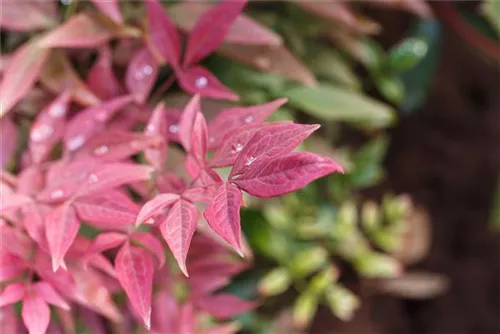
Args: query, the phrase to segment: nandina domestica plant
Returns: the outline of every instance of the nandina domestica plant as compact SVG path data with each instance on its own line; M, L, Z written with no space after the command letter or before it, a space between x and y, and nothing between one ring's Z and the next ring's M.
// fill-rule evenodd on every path
M3 169L1 176L1 231L0 264L2 328L8 333L19 333L24 325L30 334L58 331L73 332L82 324L93 333L102 333L114 327L125 333L143 327L151 333L231 333L238 329L235 323L215 323L258 306L258 302L245 300L219 290L249 265L224 246L229 246L242 256L251 254L240 229L240 209L243 204L243 191L255 197L268 198L292 192L325 175L343 170L334 160L310 153L293 151L320 126L287 122L262 123L287 100L279 99L259 106L226 108L207 124L200 103L200 96L224 99L238 98L204 68L196 64L220 45L244 6L245 1L224 1L204 14L191 32L181 61L180 37L157 1L145 2L149 27L142 40L132 28L124 29L117 2L94 1L112 20L101 26L86 13L75 14L59 27L29 41L12 56L2 78L2 164L11 163L11 173ZM161 103L152 108L147 103L161 66L166 59L182 89L194 95L182 112ZM114 72L108 41L119 37L140 39L130 59L122 82ZM53 48L98 48L99 54L84 83L71 68L76 56ZM57 94L43 105L29 100L28 94L38 78L45 96L50 96L46 89ZM16 108L19 102L34 104L37 108L33 119ZM28 142L17 151L14 138L24 133ZM29 9L44 13L48 5L39 3ZM222 168L231 169L226 179L220 174ZM173 80L168 80L156 92L168 87ZM21 305L20 316L14 307L19 301Z

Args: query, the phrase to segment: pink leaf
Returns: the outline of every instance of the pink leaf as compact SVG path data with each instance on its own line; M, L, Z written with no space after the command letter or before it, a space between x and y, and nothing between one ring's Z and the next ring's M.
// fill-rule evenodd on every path
M235 175L241 173L244 169L248 170L253 163L262 159L274 157L288 153L292 151L313 132L319 128L319 125L308 125L284 123L277 123L270 126L266 126L257 131L240 153L234 164L230 174L230 178Z
M287 102L287 98L281 98L265 104L247 107L236 107L223 110L213 119L208 123L209 141L209 148L212 149L218 148L223 142L224 137L228 134L233 132L237 127L258 124L263 122L276 110Z
M217 99L230 100L237 101L240 97L223 85L216 77L205 68L201 66L193 66L176 72L181 88L191 94L199 94L202 96Z
M148 14L149 34L154 46L158 51L174 68L178 67L180 56L180 40L176 29L170 20L167 14L161 4L158 0L147 0L146 2L147 16Z
M80 13L70 17L67 21L53 30L41 40L41 44L45 47L60 47L83 48L96 47L102 45L113 36L113 31L106 25L85 13Z
M3 333L19 333L20 331L19 324L20 326L19 318L13 305L5 307L4 306L1 310L0 325L0 332Z
M178 200L179 200L180 196L175 194L166 193L157 195L152 199L145 203L141 209L136 219L136 227L158 214L163 213L162 210L167 207L168 207Z
M151 304L152 286L154 270L154 263L149 252L143 249L125 243L116 256L115 263L116 274L132 305L136 311L141 317L146 328L149 329L151 321Z
M158 73L158 64L148 48L145 47L137 52L130 62L125 77L125 84L129 92L132 93L136 101L141 104L145 103L154 84Z
M2 1L2 9L0 13L0 27L18 31L28 31L50 27L52 25L56 24L57 20L57 7L55 1L37 0L32 1Z
M240 207L243 205L242 193L235 185L228 183L222 183L215 192L212 202L207 208L204 215L212 229L222 238L227 242L240 254L242 254L241 245L240 211Z
M26 266L23 260L17 256L4 252L0 252L0 283L14 278L22 274L26 267Z
M177 304L177 300L169 291L163 290L155 293L153 303L152 326L158 333L175 333L177 329L176 326L178 322L179 316L179 305Z
M0 220L1 241L0 246L0 251L1 251L13 254L22 258L22 259L29 260L32 252L33 251L32 242L28 236L20 229L15 227L12 227L2 220Z
M104 232L106 233L101 233L95 237L92 243L87 250L85 254L85 258L88 259L95 255L117 247L124 243L128 238L126 234L114 232Z
M198 112L195 117L192 134L191 145L191 149L190 153L194 158L200 167L204 167L206 163L207 145L207 125L204 117L202 113Z
M185 150L189 152L191 149L191 145L193 128L196 116L201 111L200 102L200 95L195 95L189 102L184 109L180 117L179 124L179 139Z
M199 187L192 188L185 190L182 194L183 197L191 201L199 201L203 202L210 203L212 198L213 198L213 194L216 189L216 184L211 184L213 185L210 185Z
M218 319L226 319L239 314L250 311L258 305L258 303L251 301L244 300L239 298L234 295L227 293L219 293L212 296L207 296L201 299L197 300L195 304L196 306L212 315Z
M342 172L342 168L335 162L327 158L304 152L297 152L275 158L260 158L251 164L241 169L239 173L231 177L230 181L235 183L239 187L254 196L265 198L281 195L298 190L313 181L324 176L334 172Z
M8 211L17 209L25 205L32 203L32 198L28 196L20 194L13 193L3 194L2 192L2 197L0 203L0 212L3 213Z
M25 287L24 283L17 282L13 282L6 286L0 294L0 307L3 307L8 305L13 304L19 301L24 297L25 291Z
M161 242L155 237L150 233L143 232L139 232L132 235L132 240L139 243L146 249L150 251L156 258L161 269L164 266L165 262L165 256L163 247Z
M167 148L168 150L167 141L168 133L166 111L163 104L159 104L154 110L149 120L145 130L145 134L149 136L160 136L163 140L153 147L146 149L144 153L146 158L157 170L161 171L167 156Z
M132 98L131 96L127 95L109 101L98 106L88 108L83 110L77 115L71 119L66 129L64 137L66 150L71 151L75 151L84 145L95 132L102 130L105 124L122 108L131 102Z
M103 13L107 15L110 18L116 23L121 25L123 23L123 19L120 12L119 4L118 0L92 0L93 4Z
M191 203L185 200L181 199L173 205L164 221L161 223L160 228L162 235L172 252L182 272L187 276L188 275L185 263L190 243L197 226L198 218L198 209Z
M115 204L116 203L105 202L101 199L87 198L89 199L80 199L73 203L80 220L111 229L117 229L121 230L135 221L135 219L137 212L128 210L122 206Z
M39 39L32 39L17 49L9 61L9 64L4 73L0 84L1 98L0 117L10 111L14 105L20 101L26 95L38 78L49 55L49 49L41 47Z
M100 49L98 61L93 65L88 74L87 81L89 87L101 100L107 100L116 97L122 93L122 89L118 80L113 72L112 65L112 59L109 47L106 45Z
M192 64L197 63L204 58L217 49L228 33L233 23L241 12L246 3L246 0L226 0L211 8L200 17L190 34L184 58L184 66L188 66Z
M45 333L49 325L50 319L50 308L41 297L34 293L30 293L25 296L23 300L22 313L22 319L30 334L40 334Z
M55 291L51 284L44 282L38 282L32 285L32 289L47 303L58 307L65 310L70 310L70 306L59 294L59 293Z
M0 168L4 169L13 157L15 153L16 148L16 144L18 137L18 131L15 125L10 117L7 116L0 119Z
M64 257L75 239L78 233L80 227L80 223L77 217L76 212L73 206L67 203L64 203L51 211L45 218L46 233L46 237L49 245L50 253L52 257L52 266L54 273L61 266L65 267Z
M54 146L61 138L63 134L66 117L68 110L71 96L68 92L64 92L53 101L38 114L37 117L30 130L29 145L30 152L34 163L38 164L44 161L50 154Z
M34 203L30 205L26 205L22 210L23 218L23 224L24 228L29 236L39 245L41 249L48 252L49 249L45 234L45 223L44 225L45 215L50 211L50 207L38 203Z

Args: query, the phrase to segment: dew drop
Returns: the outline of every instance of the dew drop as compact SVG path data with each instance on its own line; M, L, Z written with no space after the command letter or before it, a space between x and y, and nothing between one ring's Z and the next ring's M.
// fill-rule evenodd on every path
M169 132L173 133L177 133L179 130L179 126L176 124L172 124L174 125L170 125L169 128Z
M209 143L214 143L215 141L216 140L212 137L209 138Z
M142 72L147 76L151 75L153 71L153 68L149 65L145 65L143 68Z
M47 139L52 135L54 131L53 128L46 124L38 124L40 125L36 125L30 135L30 139L35 142L39 142Z
M151 132L157 131L156 130L156 128L154 124L149 124L148 126L147 124L146 131Z
M245 123L248 124L254 121L254 117L250 115L251 116L247 116L244 120Z
M100 111L96 113L95 118L97 121L101 122L105 122L107 120L108 116L107 112L104 110L100 110Z
M413 51L417 56L422 57L427 53L428 49L427 44L424 42L420 40L416 41L415 40L413 47Z
M66 109L65 107L58 104L54 106L49 110L49 115L54 118L58 118L62 117L66 113Z
M84 137L82 136L77 136L68 140L66 147L71 151L73 151L81 147L84 143Z
M98 147L94 150L94 154L97 155L101 155L106 154L109 150L108 146L104 145L102 145Z
M96 183L100 180L99 179L97 175L92 173L93 174L90 174L88 178L88 182L92 184Z
M239 143L238 143L232 147L234 147L233 151L236 152L234 153L241 152L244 146L245 145L243 145Z
M249 157L246 162L245 165L248 166L252 164L256 159L255 157Z
M195 85L196 87L201 89L206 87L208 83L208 79L202 75L195 80Z
M64 196L64 191L60 189L56 189L58 190L54 190L50 195L51 198L54 199L58 199Z

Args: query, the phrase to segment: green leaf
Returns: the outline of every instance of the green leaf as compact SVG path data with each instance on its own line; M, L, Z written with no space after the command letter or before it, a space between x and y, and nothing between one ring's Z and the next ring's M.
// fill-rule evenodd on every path
M389 101L393 103L398 104L404 99L405 95L405 88L403 83L399 77L389 75L375 74L375 81L378 91Z
M421 37L411 37L407 38L389 50L387 61L387 65L390 71L398 72L402 72L407 71L412 68L418 63L426 56L429 47L426 39Z
M327 84L323 84L313 87L297 87L287 90L284 95L290 99L289 104L307 113L320 119L326 121L344 121L354 123L372 128L386 127L392 124L395 118L394 110L389 106L361 94Z

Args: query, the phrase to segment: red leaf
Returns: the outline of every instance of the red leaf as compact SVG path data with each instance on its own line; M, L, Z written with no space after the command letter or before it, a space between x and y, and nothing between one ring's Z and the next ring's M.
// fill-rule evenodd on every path
M85 258L88 259L92 258L95 255L117 247L124 243L128 238L126 234L114 232L104 232L106 233L101 233L95 237L92 243L87 250L85 254Z
M16 282L12 283L11 283L4 288L0 295L0 307L3 307L8 305L13 304L19 301L24 297L25 291L25 287L24 283Z
M242 194L240 190L234 185L229 183L222 183L214 193L212 202L207 208L204 215L212 229L222 238L227 242L242 256L241 243L240 212L239 210L243 203Z
M48 28L57 22L57 7L55 1L37 0L32 1L2 1L2 9L0 13L0 27L18 31L28 31L37 29Z
M193 128L196 116L201 111L200 102L200 95L195 95L189 102L184 109L180 117L179 124L179 139L181 143L185 150L189 152L191 149L191 145Z
M53 30L41 40L41 45L48 47L60 47L83 48L96 47L102 45L113 36L113 31L106 25L85 13L80 13L70 17L67 21Z
M245 147L241 151L233 166L229 177L242 173L243 170L248 170L249 166L262 159L274 157L288 153L292 151L313 132L319 128L319 125L308 125L284 123L276 123L271 126L266 126L256 132Z
M26 95L38 78L46 60L50 54L47 48L41 47L39 39L32 39L17 49L9 61L9 64L2 76L2 80L0 84L1 97L0 116L1 117L12 109L12 107Z
M45 218L46 236L49 245L50 253L52 257L52 267L55 273L60 266L65 268L64 257L78 234L80 223L77 217L76 212L73 206L67 203L64 203L51 211Z
M16 126L12 121L10 117L7 116L0 119L0 168L5 168L6 166L14 156L16 148L16 144L18 137L18 132Z
M136 311L141 317L146 328L149 329L151 321L151 304L152 286L154 270L154 263L149 252L143 249L125 243L121 248L116 257L115 262L116 273L121 285L125 291L132 305Z
M125 77L125 84L128 90L134 97L137 102L141 104L144 104L156 80L158 72L158 64L148 48L145 47L137 52L130 62Z
M112 65L112 59L110 50L108 46L105 46L100 49L98 61L93 65L88 74L87 81L89 87L101 100L107 100L116 97L122 93L122 89L118 80L113 72Z
M91 0L96 7L103 13L107 15L110 18L116 23L121 25L123 23L123 19L120 12L119 4L118 0Z
M241 126L259 124L265 121L271 114L288 101L286 98L281 98L265 104L248 107L236 107L223 110L213 119L208 123L209 141L209 149L215 149L222 145L224 137L228 134L233 132L237 128Z
M213 194L216 189L216 184L204 186L192 188L185 190L182 194L183 197L191 201L199 201L203 202L210 203L213 196Z
M179 200L180 196L175 194L166 193L164 194L160 194L155 196L155 197L144 204L136 218L136 226L138 226L145 222L154 216L161 213L164 208L168 207L178 200Z
M131 102L132 98L130 95L119 97L97 106L88 108L81 111L69 121L64 137L66 150L71 151L75 151L84 145L94 133L103 129L104 125L122 108Z
M160 230L180 268L183 273L188 276L185 262L190 244L193 236L196 229L199 215L196 206L188 201L181 199L175 203L169 211L167 216L160 226Z
M212 296L207 296L201 299L194 301L196 306L212 315L218 319L226 319L239 314L250 311L258 305L258 303L251 301L244 300L239 298L234 295L227 293L219 293Z
M41 297L33 293L30 293L25 296L23 300L22 313L22 319L30 334L39 334L46 333L50 320L50 308Z
M207 125L204 117L202 113L198 112L195 117L192 133L191 145L191 149L190 153L201 168L202 168L206 165L207 143Z
M163 247L161 242L155 237L150 233L143 232L139 232L132 235L132 240L139 243L146 249L150 251L156 258L161 269L164 266L165 262L165 256Z
M66 117L68 110L71 96L68 92L64 92L40 112L37 117L30 130L29 145L30 152L34 163L38 164L44 161L50 154L54 146L61 138L63 134Z
M103 228L123 230L123 229L134 222L137 212L129 210L121 206L111 202L106 202L99 198L95 199L91 197L86 199L80 199L74 202L74 206L80 219Z
M342 172L342 168L335 162L327 158L304 152L297 152L275 158L264 158L262 157L251 164L240 170L239 174L231 176L230 181L235 183L239 187L254 196L265 198L281 195L298 190L313 181L324 176L334 172Z
M178 78L180 86L187 92L191 94L199 94L202 96L217 99L231 100L235 101L239 99L238 95L231 91L226 87L212 74L205 68L201 66L192 66L192 67L177 71L176 74Z
M168 148L166 140L168 136L167 120L166 111L163 104L158 104L154 110L149 120L145 130L145 134L149 136L160 136L162 139L162 141L153 147L146 149L144 153L146 159L159 171L163 170L163 166L167 156L167 150Z
M4 194L2 190L2 197L0 203L0 211L2 214L8 211L17 209L25 205L32 203L33 200L28 196L20 194L12 193L10 193Z
M186 66L197 63L204 58L217 49L228 33L233 23L241 12L246 3L246 0L226 0L211 8L200 17L190 34L183 63Z
M161 4L158 0L146 0L146 8L148 17L149 31L149 35L154 46L163 57L175 68L178 66L180 58L180 40L176 29L170 20L167 14Z
M44 282L38 282L34 284L33 283L32 288L46 303L51 304L65 310L70 310L69 304L60 296L58 292L55 291L51 284Z

